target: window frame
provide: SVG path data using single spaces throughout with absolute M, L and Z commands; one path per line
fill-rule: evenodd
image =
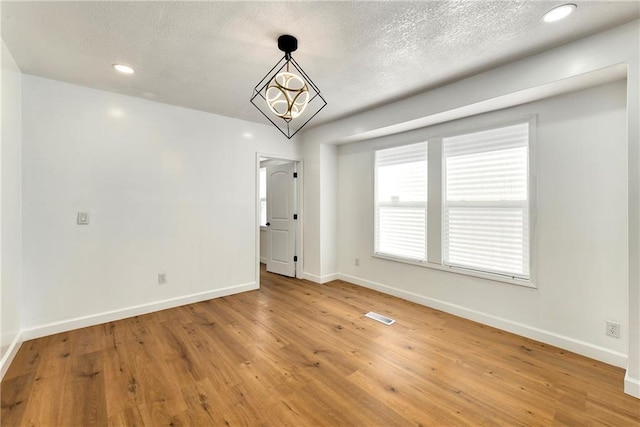
M 478 130 L 474 130 L 447 136 L 442 138 L 443 149 L 442 152 L 442 196 L 441 200 L 444 223 L 441 228 L 442 238 L 442 242 L 447 241 L 446 230 L 446 214 L 447 208 L 461 208 L 465 210 L 469 208 L 473 209 L 502 208 L 526 212 L 527 231 L 529 227 L 529 218 L 532 210 L 529 208 L 530 196 L 530 167 L 529 163 L 530 137 L 529 129 L 530 125 L 528 121 L 524 121 L 516 123 L 493 126 L 487 129 Z M 462 201 L 450 201 L 446 200 L 447 171 L 444 144 L 446 139 L 470 135 L 483 132 L 511 127 L 519 125 L 527 125 L 527 138 L 526 153 L 527 157 L 526 172 L 527 185 L 526 192 L 526 198 L 523 200 L 516 200 L 498 201 L 494 200 Z M 452 262 L 445 263 L 444 256 L 442 258 L 442 265 L 448 267 L 459 269 L 475 271 L 500 276 L 504 276 L 516 280 L 523 280 L 528 281 L 530 277 L 531 262 L 530 261 L 530 240 L 531 236 L 529 231 L 527 238 L 528 248 L 527 246 L 528 263 L 527 268 L 528 276 L 521 275 L 482 268 L 482 267 Z M 480 153 L 489 153 L 492 151 L 483 151 Z M 443 256 L 445 251 L 443 243 Z
M 536 145 L 537 114 L 527 114 L 504 119 L 484 120 L 481 125 L 476 124 L 458 126 L 452 131 L 430 132 L 426 129 L 394 135 L 401 138 L 401 143 L 396 139 L 395 143 L 378 143 L 374 145 L 372 154 L 373 188 L 372 254 L 373 258 L 467 276 L 529 288 L 537 288 L 537 263 L 538 256 L 536 235 L 537 225 L 537 188 Z M 528 190 L 529 238 L 529 278 L 527 279 L 476 270 L 468 268 L 443 264 L 444 202 L 444 151 L 441 143 L 444 138 L 451 137 L 519 124 L 528 123 L 529 138 L 528 143 Z M 375 218 L 377 182 L 375 152 L 379 150 L 417 143 L 427 141 L 428 177 L 427 220 L 427 261 L 424 262 L 375 252 Z
M 428 142 L 425 140 L 413 140 L 410 142 L 392 145 L 385 147 L 381 147 L 374 150 L 372 163 L 374 180 L 373 197 L 373 255 L 380 258 L 402 261 L 421 265 L 427 262 L 429 254 L 428 239 L 429 234 L 428 229 L 428 220 L 429 208 L 428 191 L 429 173 Z M 424 203 L 420 202 L 378 202 L 378 184 L 377 161 L 376 152 L 396 148 L 412 145 L 422 144 L 423 142 L 425 145 L 427 160 L 427 194 L 425 195 L 427 198 Z M 376 244 L 378 209 L 383 204 L 387 207 L 415 207 L 422 207 L 424 204 L 425 214 L 425 234 L 424 238 L 425 248 L 425 260 L 420 259 L 405 257 L 398 255 L 390 254 L 376 251 Z

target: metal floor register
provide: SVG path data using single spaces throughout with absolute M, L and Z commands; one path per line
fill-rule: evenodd
M 395 323 L 395 320 L 374 312 L 369 312 L 364 316 L 374 320 L 378 321 L 387 325 L 391 325 L 391 324 Z

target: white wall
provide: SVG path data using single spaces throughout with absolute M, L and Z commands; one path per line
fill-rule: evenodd
M 582 342 L 575 350 L 626 367 L 627 335 L 627 158 L 625 129 L 626 113 L 626 86 L 624 81 L 517 107 L 436 126 L 409 134 L 340 146 L 339 155 L 338 231 L 339 271 L 350 280 L 410 299 L 432 305 L 548 342 L 564 338 L 564 347 L 574 345 L 568 341 Z M 538 177 L 537 226 L 534 244 L 538 247 L 537 289 L 533 289 L 385 260 L 373 257 L 373 154 L 375 149 L 399 141 L 417 141 L 458 132 L 532 114 L 537 114 L 537 139 L 532 147 L 537 163 L 536 173 Z M 605 335 L 605 322 L 608 318 L 622 322 L 623 336 L 618 340 Z M 360 267 L 354 265 L 354 257 L 360 258 Z
M 319 283 L 325 283 L 337 279 L 337 259 L 335 251 L 337 239 L 337 147 L 332 145 L 320 144 L 312 140 L 306 140 L 303 134 L 303 149 L 305 165 L 304 196 L 304 209 L 305 213 L 304 222 L 304 278 Z
M 188 302 L 255 288 L 256 232 L 256 152 L 266 152 L 289 157 L 299 156 L 297 143 L 285 139 L 271 126 L 257 124 L 25 75 L 23 79 L 23 200 L 25 335 L 31 337 Z M 80 211 L 90 212 L 91 225 L 76 225 L 76 214 Z M 156 282 L 159 271 L 167 274 L 168 283 L 162 286 Z
M 1 112 L 0 181 L 0 219 L 0 296 L 1 304 L 0 329 L 1 333 L 0 354 L 2 361 L 0 368 L 3 376 L 20 344 L 22 292 L 21 283 L 21 139 L 21 74 L 3 40 L 2 42 L 2 72 L 0 97 L 2 101 Z
M 321 144 L 315 143 L 308 143 L 303 135 L 303 156 L 305 164 L 304 189 L 304 195 L 303 199 L 304 209 L 304 239 L 303 243 L 304 247 L 303 274 L 305 278 L 319 283 L 322 282 L 321 271 L 321 184 L 321 156 L 320 152 Z
M 338 241 L 337 197 L 338 191 L 337 166 L 337 155 L 338 151 L 336 146 L 323 144 L 320 147 L 321 164 L 323 172 L 321 176 L 320 189 L 322 210 L 321 223 L 321 270 L 320 272 L 321 282 L 324 282 L 336 279 L 337 265 L 337 258 L 333 255 Z

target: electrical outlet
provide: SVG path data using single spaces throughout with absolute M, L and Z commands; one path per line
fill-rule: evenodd
M 166 273 L 158 273 L 158 284 L 166 284 L 167 282 L 167 278 Z
M 620 323 L 613 321 L 607 321 L 606 324 L 606 335 L 611 336 L 615 338 L 620 338 Z
M 89 223 L 89 213 L 87 212 L 78 212 L 77 215 L 77 224 L 80 225 L 88 225 Z
M 360 265 L 360 261 L 359 258 L 356 257 L 354 260 L 354 264 L 355 266 L 359 266 Z

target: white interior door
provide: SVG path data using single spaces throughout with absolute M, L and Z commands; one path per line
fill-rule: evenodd
M 267 228 L 269 247 L 267 262 L 267 271 L 295 278 L 296 260 L 296 221 L 293 216 L 297 213 L 296 194 L 296 181 L 294 177 L 295 163 L 289 163 L 276 166 L 267 167 Z

